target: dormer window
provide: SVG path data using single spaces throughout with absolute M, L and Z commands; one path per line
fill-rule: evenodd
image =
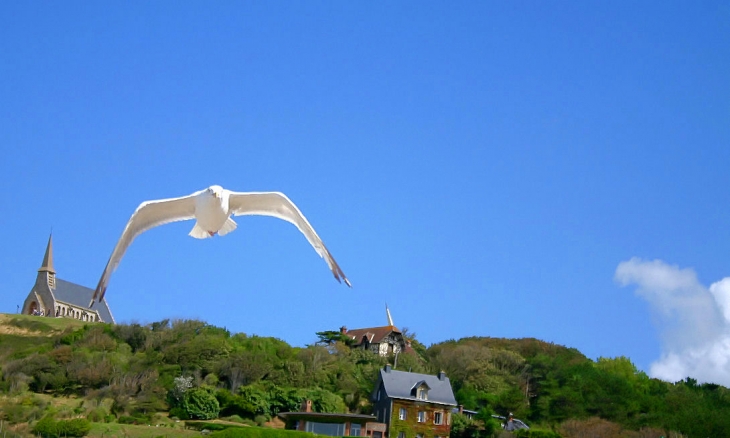
M 414 385 L 411 389 L 411 396 L 419 400 L 428 400 L 428 392 L 430 388 L 427 383 L 423 379 Z

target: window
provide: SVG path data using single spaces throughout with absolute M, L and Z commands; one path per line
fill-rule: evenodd
M 406 420 L 407 416 L 407 412 L 405 408 L 400 408 L 399 411 L 399 420 Z
M 417 393 L 417 398 L 421 400 L 427 400 L 428 398 L 428 393 L 427 389 L 423 387 L 419 387 Z
M 424 438 L 423 434 L 416 434 L 416 438 Z
M 439 425 L 441 425 L 443 420 L 443 413 L 441 412 L 434 412 L 434 424 Z
M 400 433 L 399 431 L 397 438 L 406 438 L 405 432 L 401 431 Z
M 344 436 L 345 428 L 345 424 L 329 423 L 322 423 L 306 421 L 305 431 L 314 433 L 320 435 L 338 436 L 340 437 Z
M 348 435 L 352 436 L 357 437 L 361 435 L 361 425 L 356 423 L 351 423 L 350 426 L 350 434 Z
M 421 423 L 425 423 L 426 421 L 426 412 L 424 411 L 419 411 L 418 414 L 418 422 Z

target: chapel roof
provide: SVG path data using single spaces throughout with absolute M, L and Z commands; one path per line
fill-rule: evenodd
M 90 309 L 88 307 L 95 290 L 83 286 L 60 279 L 56 279 L 55 289 L 53 291 L 55 299 L 63 302 L 94 311 L 98 311 L 103 322 L 110 323 L 115 323 L 115 322 L 105 298 L 101 302 L 95 303 L 94 307 Z

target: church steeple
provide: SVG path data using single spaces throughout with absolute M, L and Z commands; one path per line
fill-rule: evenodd
M 386 312 L 388 321 L 388 325 L 390 326 L 394 326 L 392 318 L 388 307 L 386 302 Z
M 53 258 L 52 237 L 52 233 L 49 238 L 43 261 L 41 266 L 38 271 L 40 273 L 45 272 L 47 273 L 48 283 L 49 287 L 55 288 L 55 271 L 53 265 Z
M 47 246 L 41 268 L 37 271 L 42 272 L 48 272 L 54 274 L 56 273 L 53 267 L 53 261 L 52 238 L 52 234 L 51 234 L 48 241 Z

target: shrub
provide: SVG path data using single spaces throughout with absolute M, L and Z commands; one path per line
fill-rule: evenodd
M 37 422 L 33 429 L 33 433 L 42 437 L 47 438 L 54 438 L 58 436 L 58 430 L 57 423 L 52 417 L 46 416 Z
M 104 408 L 100 407 L 94 409 L 87 414 L 87 419 L 91 422 L 105 422 L 108 415 L 108 413 Z
M 276 429 L 255 427 L 232 427 L 222 431 L 214 432 L 209 436 L 219 438 L 313 438 L 317 435 L 307 432 L 303 432 L 291 430 Z
M 63 437 L 82 437 L 87 435 L 91 428 L 91 424 L 88 420 L 81 418 L 76 418 L 69 420 L 62 420 L 57 423 L 58 434 Z
M 121 424 L 137 424 L 137 420 L 138 421 L 135 417 L 122 415 L 118 418 L 117 422 Z
M 183 401 L 182 406 L 189 418 L 205 420 L 217 418 L 220 410 L 220 405 L 213 392 L 211 389 L 202 387 L 191 389 L 185 392 L 185 396 Z
M 520 429 L 514 432 L 514 436 L 520 438 L 561 438 L 562 436 L 558 433 L 549 430 L 531 429 L 528 430 L 524 429 Z

